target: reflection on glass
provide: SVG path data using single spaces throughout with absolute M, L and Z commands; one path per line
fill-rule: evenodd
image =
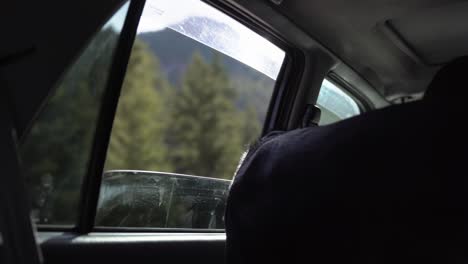
M 96 221 L 96 225 L 103 226 L 132 227 L 188 228 L 211 229 L 224 229 L 224 218 L 225 201 L 230 183 L 228 180 L 177 174 L 137 171 L 109 171 L 104 174 Z
M 329 124 L 361 114 L 360 113 L 360 109 L 356 102 L 348 95 L 335 85 L 329 81 L 325 79 L 322 84 L 322 85 L 317 102 L 322 112 L 321 120 L 320 121 L 320 125 L 325 125 Z
M 68 70 L 35 122 L 20 149 L 23 168 L 32 200 L 32 214 L 38 224 L 48 224 L 73 225 L 77 219 L 79 196 L 82 180 L 86 172 L 91 151 L 94 132 L 101 103 L 101 97 L 106 85 L 112 59 L 112 55 L 118 41 L 118 36 L 121 30 L 128 7 L 128 2 L 116 14 L 92 39 L 84 51 Z
M 214 8 L 198 0 L 180 0 L 176 1 L 166 0 L 149 0 L 145 7 L 138 31 L 143 32 L 157 31 L 166 28 L 170 28 L 197 41 L 239 61 L 276 80 L 285 56 L 285 52 L 267 40 L 233 19 Z

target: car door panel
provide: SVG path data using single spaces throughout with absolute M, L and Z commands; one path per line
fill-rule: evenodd
M 39 236 L 40 244 L 44 255 L 45 263 L 96 263 L 100 262 L 105 263 L 131 263 L 136 261 L 140 263 L 211 263 L 215 264 L 224 263 L 225 234 L 221 233 L 101 233 L 96 232 L 83 235 L 78 235 L 71 233 L 43 232 Z

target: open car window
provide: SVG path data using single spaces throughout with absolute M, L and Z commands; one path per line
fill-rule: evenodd
M 229 185 L 242 154 L 260 135 L 274 87 L 285 57 L 285 52 L 245 26 L 201 1 L 193 0 L 174 1 L 170 0 L 153 0 L 146 3 L 130 58 L 113 126 L 102 183 L 95 225 L 101 227 L 136 227 L 157 228 L 224 229 L 224 209 Z

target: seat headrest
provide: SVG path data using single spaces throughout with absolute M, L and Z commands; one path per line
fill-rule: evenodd
M 468 100 L 467 96 L 468 92 L 468 56 L 464 56 L 456 59 L 452 61 L 439 70 L 428 87 L 428 88 L 424 96 L 425 100 L 444 100 L 450 99 L 446 103 L 455 100 L 463 99 L 464 100 Z

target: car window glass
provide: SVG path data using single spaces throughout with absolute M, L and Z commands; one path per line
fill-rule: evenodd
M 317 102 L 317 104 L 321 110 L 321 117 L 319 125 L 325 125 L 337 122 L 341 120 L 349 118 L 360 114 L 360 109 L 358 105 L 354 99 L 345 92 L 340 87 L 329 81 L 325 79 L 322 84 L 322 85 Z
M 96 221 L 96 226 L 220 229 L 224 228 L 223 215 L 227 192 L 231 180 L 242 153 L 260 135 L 276 80 L 285 56 L 283 51 L 262 37 L 226 15 L 202 2 L 195 0 L 174 1 L 170 0 L 149 0 L 146 4 L 131 55 L 114 122 L 101 189 Z
M 87 165 L 90 158 L 92 143 L 103 92 L 105 88 L 113 56 L 128 8 L 128 3 L 120 8 L 117 12 L 94 36 L 77 60 L 73 63 L 52 93 L 48 101 L 33 124 L 29 133 L 20 148 L 21 161 L 31 199 L 32 215 L 36 223 L 41 224 L 66 225 L 74 225 L 77 219 L 79 197 L 82 181 L 87 169 Z

